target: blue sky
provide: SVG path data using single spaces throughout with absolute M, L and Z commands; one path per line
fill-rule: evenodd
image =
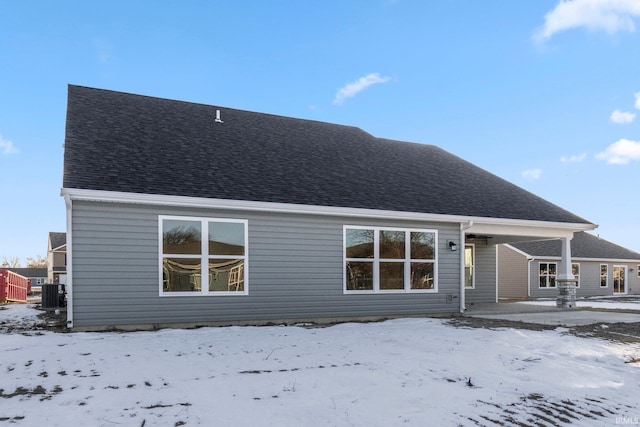
M 435 144 L 599 225 L 596 234 L 640 253 L 640 34 L 640 0 L 435 1 L 383 0 L 267 1 L 26 1 L 3 2 L 3 23 L 0 27 L 0 177 L 2 200 L 0 212 L 0 258 L 45 256 L 47 232 L 65 230 L 65 206 L 60 194 L 61 183 L 67 84 L 75 84 L 357 126 L 379 137 Z

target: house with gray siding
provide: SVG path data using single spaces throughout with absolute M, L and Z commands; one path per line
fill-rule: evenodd
M 572 255 L 571 262 L 571 270 L 576 279 L 576 295 L 585 297 L 636 294 L 640 294 L 640 253 L 625 248 L 587 232 L 576 232 L 571 242 Z M 561 242 L 557 240 L 543 240 L 506 244 L 498 246 L 498 259 L 499 271 L 498 275 L 499 299 L 518 299 L 555 297 L 557 292 L 556 276 L 561 266 Z
M 397 141 L 376 137 L 356 127 L 71 85 L 68 94 L 62 195 L 65 199 L 67 215 L 66 246 L 67 263 L 68 325 L 76 329 L 135 328 L 365 319 L 461 312 L 470 302 L 497 302 L 497 244 L 542 239 L 562 239 L 567 250 L 573 233 L 596 228 L 594 224 L 526 191 L 434 145 Z
M 53 284 L 65 284 L 67 275 L 66 270 L 66 232 L 49 232 L 48 238 L 47 255 L 47 275 L 48 283 Z

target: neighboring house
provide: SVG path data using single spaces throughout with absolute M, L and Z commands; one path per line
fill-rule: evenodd
M 576 295 L 581 296 L 640 294 L 640 254 L 585 232 L 577 232 L 571 242 L 572 256 L 571 265 L 574 276 L 578 279 Z M 547 297 L 555 297 L 557 283 L 556 278 L 561 262 L 561 242 L 557 240 L 545 240 L 500 245 L 498 249 L 499 281 L 499 297 L 505 299 L 515 299 Z
M 496 244 L 543 238 L 561 238 L 565 243 L 564 257 L 570 257 L 569 240 L 575 231 L 592 230 L 595 225 L 435 146 L 377 138 L 355 127 L 76 86 L 69 86 L 62 193 L 67 209 L 68 325 L 78 329 L 129 328 L 316 320 L 367 319 L 464 311 L 467 302 L 497 302 Z
M 66 232 L 49 232 L 48 241 L 47 257 L 48 273 L 48 283 L 55 284 L 65 284 L 67 277 L 67 257 Z
M 46 283 L 47 279 L 47 268 L 35 268 L 31 267 L 21 268 L 14 268 L 2 267 L 6 270 L 9 270 L 26 278 L 31 280 L 31 292 L 40 292 L 42 284 Z

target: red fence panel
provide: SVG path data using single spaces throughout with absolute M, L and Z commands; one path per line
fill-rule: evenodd
M 25 277 L 5 269 L 0 269 L 0 303 L 4 303 L 8 301 L 19 302 L 27 302 L 27 296 L 30 290 L 31 284 L 31 280 Z

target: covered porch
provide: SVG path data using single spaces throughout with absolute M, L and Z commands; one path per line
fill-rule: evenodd
M 575 278 L 572 272 L 571 240 L 575 232 L 596 229 L 596 224 L 554 223 L 538 221 L 526 221 L 503 219 L 481 219 L 469 221 L 460 225 L 461 293 L 460 312 L 464 313 L 471 305 L 492 303 L 498 304 L 498 260 L 497 249 L 499 244 L 532 241 L 559 239 L 562 243 L 562 257 L 554 276 L 557 286 L 557 306 L 551 309 L 571 309 L 576 307 L 575 288 Z

